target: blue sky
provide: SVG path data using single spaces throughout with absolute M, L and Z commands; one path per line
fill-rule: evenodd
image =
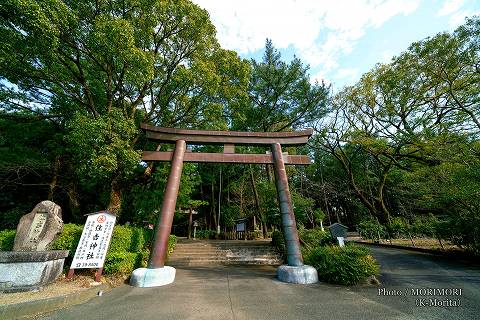
M 222 47 L 236 51 L 244 58 L 261 59 L 266 38 L 270 38 L 287 61 L 295 55 L 310 66 L 310 73 L 312 80 L 324 80 L 338 90 L 345 85 L 352 85 L 378 62 L 387 62 L 394 56 L 407 49 L 411 43 L 443 31 L 451 31 L 464 22 L 467 16 L 480 15 L 480 0 L 307 0 L 192 0 L 208 11 L 217 30 L 217 36 Z

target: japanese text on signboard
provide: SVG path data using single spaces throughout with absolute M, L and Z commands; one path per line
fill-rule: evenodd
M 115 216 L 107 213 L 99 213 L 97 214 L 89 215 L 85 225 L 71 265 L 71 269 L 86 268 L 99 268 L 103 267 L 104 262 L 112 234 L 116 218 Z

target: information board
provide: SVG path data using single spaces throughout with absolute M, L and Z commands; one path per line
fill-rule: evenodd
M 71 269 L 90 268 L 102 268 L 104 263 L 111 238 L 116 219 L 116 216 L 107 212 L 100 212 L 89 215 L 85 225 L 78 245 L 71 265 Z

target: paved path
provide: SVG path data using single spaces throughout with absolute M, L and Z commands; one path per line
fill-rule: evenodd
M 306 286 L 281 283 L 275 280 L 275 268 L 268 266 L 237 267 L 233 266 L 177 269 L 177 277 L 175 283 L 164 287 L 154 288 L 133 288 L 125 285 L 87 303 L 38 317 L 36 319 L 223 319 L 433 319 L 480 319 L 480 269 L 438 257 L 390 248 L 372 248 L 373 253 L 382 265 L 381 286 L 367 286 L 345 287 L 320 283 Z M 410 296 L 409 290 L 422 288 L 455 288 L 462 289 L 462 296 L 438 296 L 439 300 L 460 300 L 460 307 L 416 307 L 415 299 L 429 299 L 435 297 Z M 396 290 L 409 293 L 407 296 L 385 296 L 377 293 L 384 288 L 389 291 Z

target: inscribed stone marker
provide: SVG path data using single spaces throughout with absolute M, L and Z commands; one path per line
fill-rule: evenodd
M 48 250 L 50 245 L 56 237 L 63 229 L 63 222 L 61 218 L 61 208 L 53 202 L 49 201 L 42 201 L 28 214 L 24 215 L 19 221 L 15 238 L 13 251 L 43 251 Z

